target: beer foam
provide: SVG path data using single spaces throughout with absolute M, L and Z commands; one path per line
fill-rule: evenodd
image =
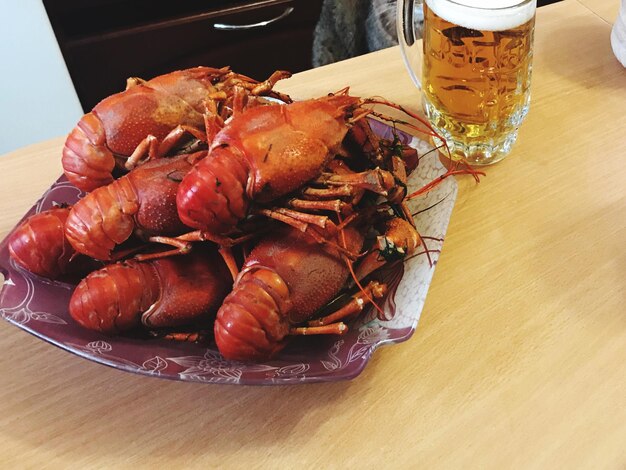
M 425 0 L 429 8 L 438 16 L 451 23 L 470 29 L 489 31 L 499 31 L 514 28 L 528 22 L 534 15 L 536 8 L 536 0 L 457 0 L 453 1 L 447 0 Z

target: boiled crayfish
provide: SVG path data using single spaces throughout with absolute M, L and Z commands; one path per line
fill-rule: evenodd
M 207 158 L 196 165 L 182 181 L 178 191 L 177 202 L 180 218 L 186 225 L 202 230 L 207 237 L 229 235 L 237 231 L 237 224 L 256 211 L 252 208 L 256 204 L 266 205 L 311 182 L 321 181 L 336 187 L 362 187 L 399 202 L 406 194 L 397 185 L 406 183 L 405 155 L 399 154 L 393 162 L 385 162 L 380 152 L 380 145 L 372 141 L 368 124 L 364 120 L 369 114 L 381 116 L 364 105 L 379 103 L 390 106 L 397 106 L 380 99 L 366 99 L 350 96 L 346 90 L 326 97 L 273 107 L 258 107 L 246 110 L 238 117 L 229 121 L 215 137 Z M 360 129 L 366 135 L 359 138 L 370 143 L 372 153 L 379 159 L 368 162 L 364 172 L 355 175 L 323 174 L 337 154 L 345 153 L 342 146 L 350 128 Z M 281 208 L 277 211 L 261 210 L 261 214 L 295 224 L 308 221 L 295 212 Z M 315 199 L 314 191 L 309 191 L 308 199 Z
M 288 72 L 277 71 L 266 82 L 258 82 L 245 76 L 233 72 L 228 68 L 197 67 L 162 75 L 147 81 L 136 78 L 129 79 L 126 90 L 106 98 L 96 105 L 92 111 L 83 116 L 67 139 L 63 150 L 62 163 L 67 178 L 76 186 L 86 192 L 112 182 L 114 169 L 122 170 L 133 167 L 145 156 L 153 158 L 167 154 L 188 135 L 206 142 L 231 114 L 234 107 L 241 106 L 247 95 L 252 96 L 270 95 L 285 101 L 285 96 L 271 90 L 277 80 L 291 76 Z
M 136 233 L 142 237 L 179 235 L 189 230 L 178 218 L 176 203 L 176 195 L 180 181 L 196 162 L 206 156 L 206 151 L 200 151 L 196 153 L 151 161 L 133 170 L 126 175 L 105 186 L 98 188 L 76 203 L 70 211 L 65 222 L 65 232 L 68 241 L 77 252 L 99 260 L 111 260 L 114 249 Z
M 331 247 L 320 249 L 318 242 L 306 233 L 287 226 L 260 241 L 249 255 L 233 288 L 218 312 L 214 330 L 216 343 L 220 351 L 227 359 L 244 360 L 266 360 L 284 347 L 286 337 L 297 334 L 332 333 L 341 334 L 346 327 L 342 323 L 329 328 L 298 328 L 297 326 L 311 318 L 313 314 L 335 297 L 345 284 L 350 273 L 341 253 Z M 347 242 L 344 248 L 355 253 L 361 249 L 364 235 L 353 229 L 346 229 L 342 232 Z
M 109 334 L 120 334 L 143 326 L 149 329 L 184 326 L 205 327 L 211 323 L 214 315 L 232 285 L 226 266 L 214 247 L 202 247 L 188 255 L 143 261 L 131 260 L 112 264 L 90 274 L 78 284 L 71 298 L 69 308 L 71 316 L 83 327 Z
M 87 273 L 99 264 L 86 257 L 79 255 L 73 248 L 65 236 L 65 224 L 71 209 L 68 205 L 61 205 L 33 215 L 24 220 L 8 238 L 8 247 L 11 258 L 19 265 L 28 271 L 48 279 L 55 280 L 66 274 L 75 273 Z
M 467 166 L 455 166 L 416 192 L 407 195 L 407 177 L 420 161 L 415 150 L 394 140 L 380 139 L 373 133 L 367 118 L 391 119 L 373 110 L 372 104 L 406 110 L 385 100 L 350 96 L 347 89 L 321 98 L 281 105 L 267 105 L 256 97 L 269 94 L 289 103 L 291 99 L 271 90 L 275 82 L 289 74 L 280 72 L 261 83 L 224 69 L 202 67 L 172 73 L 146 82 L 137 80 L 124 92 L 104 100 L 79 123 L 66 142 L 62 161 L 68 178 L 83 189 L 94 190 L 70 209 L 54 215 L 54 252 L 59 265 L 40 269 L 35 260 L 25 262 L 27 269 L 51 272 L 64 269 L 69 253 L 79 253 L 111 263 L 83 279 L 72 296 L 69 312 L 82 326 L 108 334 L 121 334 L 139 329 L 206 329 L 214 318 L 215 343 L 226 359 L 265 360 L 279 352 L 293 335 L 339 333 L 347 331 L 345 319 L 353 317 L 371 302 L 384 320 L 388 316 L 377 304 L 388 288 L 378 274 L 381 267 L 406 260 L 421 246 L 428 254 L 405 201 L 429 191 L 447 177 L 456 174 L 480 175 Z M 134 235 L 148 245 L 134 249 L 135 258 L 120 261 L 119 245 Z M 436 135 L 427 123 L 407 111 L 418 122 L 408 126 L 430 135 Z M 112 173 L 116 164 L 131 171 L 114 182 Z M 26 259 L 16 242 L 13 256 L 19 261 Z M 175 248 L 159 252 L 153 243 L 167 243 Z M 51 247 L 53 243 L 32 237 L 33 243 Z M 332 312 L 319 313 L 334 298 Z M 187 135 L 193 136 L 193 144 L 184 143 Z M 39 223 L 34 220 L 22 232 Z M 24 239 L 19 230 L 14 237 Z

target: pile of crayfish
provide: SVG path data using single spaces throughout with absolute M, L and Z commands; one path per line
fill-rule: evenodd
M 28 218 L 9 237 L 9 252 L 16 263 L 34 274 L 55 279 L 74 271 L 86 275 L 76 286 L 68 308 L 73 319 L 84 327 L 111 335 L 147 332 L 154 336 L 187 341 L 214 341 L 224 358 L 236 360 L 262 360 L 273 357 L 294 335 L 341 334 L 347 330 L 346 323 L 371 303 L 382 320 L 388 315 L 378 305 L 389 288 L 377 274 L 383 266 L 400 262 L 427 250 L 405 202 L 426 192 L 450 175 L 466 173 L 478 178 L 479 173 L 467 166 L 455 166 L 419 190 L 407 195 L 407 178 L 420 162 L 416 151 L 397 139 L 379 139 L 369 126 L 371 117 L 398 123 L 373 109 L 387 106 L 409 114 L 403 124 L 432 136 L 435 131 L 417 116 L 384 99 L 352 97 L 346 89 L 315 99 L 295 102 L 273 89 L 277 81 L 291 76 L 279 70 L 262 83 L 224 68 L 197 67 L 160 76 L 151 80 L 129 79 L 127 89 L 100 102 L 70 133 L 63 149 L 62 162 L 67 179 L 87 194 L 74 205 L 56 207 Z

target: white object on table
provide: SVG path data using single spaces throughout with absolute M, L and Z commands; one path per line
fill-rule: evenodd
M 626 0 L 622 0 L 620 10 L 612 29 L 611 36 L 611 44 L 616 57 L 625 68 L 626 66 Z

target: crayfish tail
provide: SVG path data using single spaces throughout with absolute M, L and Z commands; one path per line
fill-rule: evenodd
M 75 252 L 65 237 L 64 225 L 70 211 L 70 208 L 57 207 L 34 215 L 25 220 L 8 238 L 8 247 L 11 258 L 18 264 L 30 272 L 50 279 L 54 279 L 65 273 L 68 265 Z
M 122 178 L 106 186 L 98 188 L 76 203 L 70 211 L 65 224 L 65 233 L 68 241 L 77 252 L 99 260 L 110 260 L 112 250 L 118 245 L 130 237 L 136 227 L 132 216 L 138 211 L 138 204 L 132 186 L 127 179 Z
M 103 268 L 90 274 L 79 283 L 71 297 L 69 306 L 70 314 L 75 321 L 85 328 L 108 334 L 118 334 L 122 332 L 129 331 L 140 325 L 141 313 L 145 311 L 158 299 L 160 292 L 158 281 L 154 271 L 148 264 L 132 261 L 124 263 L 117 263 Z
M 225 358 L 235 360 L 261 360 L 269 358 L 283 347 L 285 337 L 289 334 L 290 326 L 285 314 L 290 304 L 288 287 L 279 275 L 266 268 L 247 270 L 238 280 L 231 293 L 227 296 L 218 312 L 214 328 L 216 343 L 220 352 Z
M 248 172 L 245 166 L 239 159 L 232 155 L 228 148 L 222 149 L 218 148 L 213 152 L 212 156 L 199 162 L 192 169 L 183 179 L 178 189 L 177 198 L 177 204 L 179 219 L 187 226 L 220 235 L 225 234 L 233 228 L 246 214 L 250 203 L 246 195 L 246 184 L 248 177 Z
M 88 192 L 113 181 L 112 173 L 115 167 L 115 158 L 111 151 L 107 148 L 105 132 L 102 123 L 95 113 L 91 112 L 82 117 L 76 126 L 67 137 L 62 153 L 62 164 L 65 174 L 69 181 L 81 190 Z

